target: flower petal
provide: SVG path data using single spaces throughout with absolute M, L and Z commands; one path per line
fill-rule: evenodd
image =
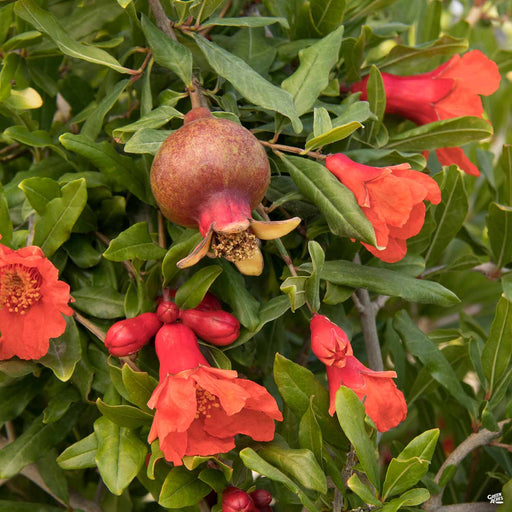
M 264 263 L 262 254 L 258 247 L 250 258 L 245 259 L 234 262 L 238 270 L 242 273 L 246 275 L 253 276 L 258 276 L 262 274 Z
M 189 255 L 177 262 L 177 268 L 186 268 L 194 265 L 200 261 L 207 253 L 211 244 L 212 239 L 214 231 L 213 229 L 213 225 L 211 225 L 205 237 L 194 249 Z
M 468 174 L 475 176 L 479 176 L 480 172 L 476 165 L 473 164 L 467 157 L 464 152 L 462 148 L 458 147 L 451 148 L 442 148 L 436 150 L 436 154 L 441 164 L 445 166 L 455 164 L 462 170 Z
M 289 233 L 299 225 L 302 220 L 298 217 L 294 217 L 290 219 L 279 221 L 263 221 L 251 220 L 250 226 L 252 231 L 256 236 L 258 238 L 262 240 L 273 240 L 284 236 Z

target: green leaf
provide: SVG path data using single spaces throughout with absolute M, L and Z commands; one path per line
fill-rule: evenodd
M 310 151 L 344 139 L 353 133 L 353 132 L 364 125 L 357 121 L 351 121 L 349 123 L 334 127 L 328 131 L 310 139 L 306 142 L 304 152 Z
M 444 169 L 442 175 L 438 175 L 438 180 L 442 181 L 440 185 L 442 194 L 440 204 L 435 207 L 434 218 L 436 224 L 436 228 L 432 236 L 430 244 L 425 256 L 426 264 L 430 266 L 437 262 L 443 251 L 458 233 L 466 217 L 468 209 L 468 199 L 464 184 L 463 175 L 464 173 L 455 166 L 451 166 L 447 169 Z
M 52 199 L 47 205 L 44 213 L 36 223 L 35 229 L 34 244 L 39 245 L 47 257 L 51 257 L 56 251 L 70 236 L 72 228 L 86 205 L 87 197 L 86 183 L 85 179 L 81 178 L 64 185 L 61 190 L 62 197 Z
M 4 104 L 11 109 L 16 110 L 38 109 L 43 105 L 43 101 L 39 93 L 34 89 L 30 87 L 20 90 L 11 90 L 10 96 L 3 101 Z M 53 149 L 57 146 L 52 146 Z
M 43 417 L 43 421 L 45 424 L 57 421 L 63 417 L 67 412 L 72 404 L 80 400 L 80 395 L 77 389 L 73 386 L 66 386 L 59 392 L 50 398 L 47 405 L 44 410 Z
M 392 138 L 386 146 L 389 149 L 393 148 L 400 151 L 419 152 L 427 150 L 432 150 L 447 147 L 454 147 L 488 138 L 493 134 L 492 125 L 486 120 L 476 117 L 465 116 L 451 119 L 432 122 L 413 129 L 402 132 Z
M 153 204 L 154 200 L 151 195 L 149 181 L 149 176 L 147 172 L 141 169 L 137 168 L 132 159 L 128 157 L 118 154 L 109 142 L 105 141 L 97 143 L 82 135 L 76 135 L 69 133 L 65 133 L 58 138 L 65 148 L 78 154 L 86 158 L 106 176 L 110 180 L 115 184 L 114 191 L 127 190 L 133 193 L 136 197 L 149 204 Z
M 383 494 L 382 498 L 385 502 L 389 496 L 400 494 L 416 485 L 427 472 L 436 446 L 439 435 L 439 429 L 432 429 L 424 432 L 410 441 L 397 457 L 392 459 L 387 470 L 383 487 Z
M 257 17 L 248 17 L 226 18 L 221 18 L 215 17 L 211 18 L 206 22 L 202 24 L 203 27 L 212 26 L 224 26 L 247 27 L 253 28 L 266 26 L 278 23 L 285 29 L 289 29 L 289 24 L 287 19 L 282 17 L 271 17 L 259 16 Z
M 110 405 L 104 402 L 99 397 L 95 403 L 102 414 L 112 422 L 121 427 L 125 427 L 129 429 L 133 429 L 143 426 L 150 426 L 153 420 L 153 415 L 150 414 L 130 405 Z
M 336 394 L 336 413 L 341 427 L 347 437 L 353 446 L 360 464 L 364 472 L 375 488 L 379 488 L 379 480 L 376 451 L 373 443 L 367 433 L 364 420 L 365 416 L 365 412 L 364 405 L 352 389 L 341 385 Z
M 61 188 L 55 180 L 45 177 L 32 177 L 22 181 L 18 186 L 24 193 L 31 206 L 41 215 L 43 214 L 48 203 L 53 199 L 61 197 Z
M 145 372 L 135 371 L 130 368 L 129 365 L 123 365 L 122 372 L 122 381 L 128 394 L 129 400 L 144 411 L 148 412 L 151 410 L 147 407 L 147 403 L 158 383 L 158 382 Z
M 55 449 L 51 449 L 44 454 L 36 462 L 36 463 L 42 478 L 52 493 L 66 503 L 69 503 L 69 498 L 68 483 L 65 472 L 59 466 L 56 461 L 57 456 L 57 452 Z
M 411 506 L 411 507 L 422 504 L 430 498 L 430 494 L 428 490 L 424 488 L 416 488 L 408 491 L 398 498 L 394 499 L 383 506 L 380 510 L 380 512 L 395 512 L 404 506 Z
M 499 202 L 507 206 L 512 206 L 512 145 L 505 144 L 502 149 L 502 153 L 499 161 L 499 165 L 496 169 L 496 179 L 501 176 L 502 182 L 498 189 L 499 197 Z
M 268 462 L 293 478 L 306 488 L 314 490 L 323 494 L 327 493 L 327 484 L 325 475 L 314 455 L 309 449 L 297 449 L 285 448 L 275 444 L 267 444 L 259 451 L 259 455 Z
M 256 105 L 282 114 L 290 119 L 296 134 L 302 130 L 302 124 L 295 109 L 292 96 L 286 91 L 270 83 L 238 57 L 200 36 L 195 35 L 194 39 L 212 67 L 218 74 L 230 82 L 237 91 L 248 100 Z
M 292 95 L 296 111 L 299 116 L 310 110 L 316 100 L 320 94 L 329 84 L 329 75 L 332 68 L 338 61 L 342 38 L 343 36 L 344 26 L 340 25 L 332 32 L 314 44 L 304 49 L 299 51 L 299 56 L 300 64 L 296 71 L 282 82 L 281 87 Z
M 509 366 L 512 355 L 512 303 L 503 296 L 501 296 L 498 302 L 488 338 L 485 343 L 482 353 L 482 363 L 484 374 L 489 383 L 488 395 L 491 396 L 495 388 Z
M 176 266 L 177 262 L 189 254 L 198 243 L 200 243 L 203 237 L 200 233 L 195 230 L 191 230 L 187 230 L 172 244 L 164 258 L 162 264 L 162 272 L 164 279 L 164 285 L 168 285 L 172 280 L 181 270 Z
M 369 77 L 367 86 L 368 92 L 368 101 L 370 109 L 380 122 L 384 117 L 386 106 L 386 98 L 383 80 L 378 68 L 376 66 L 372 65 L 370 69 Z
M 72 293 L 75 300 L 73 306 L 82 311 L 90 315 L 100 318 L 109 319 L 124 317 L 124 296 L 109 286 L 92 286 L 80 288 Z
M 351 191 L 343 185 L 322 165 L 304 158 L 283 156 L 282 162 L 303 195 L 315 204 L 323 214 L 332 232 L 339 236 L 353 238 L 376 245 L 374 229 L 358 205 Z
M 430 338 L 423 333 L 415 324 L 405 311 L 402 310 L 396 314 L 393 323 L 394 328 L 396 329 L 408 351 L 415 357 L 417 357 L 428 370 L 432 378 L 438 382 L 462 405 L 472 411 L 476 411 L 476 405 L 474 400 L 465 393 L 460 382 L 451 365 Z
M 50 339 L 49 344 L 49 349 L 46 355 L 39 359 L 39 362 L 48 368 L 50 368 L 59 380 L 66 382 L 71 378 L 77 363 L 81 358 L 81 347 L 78 329 L 73 317 L 65 317 L 66 323 L 66 328 L 63 334 L 57 338 Z
M 105 115 L 110 111 L 121 95 L 128 84 L 131 83 L 126 79 L 118 82 L 96 107 L 88 117 L 83 125 L 80 134 L 92 140 L 97 138 L 101 131 Z
M 0 425 L 15 418 L 22 413 L 28 404 L 41 390 L 40 382 L 32 376 L 21 379 L 14 380 L 12 384 L 0 386 Z M 0 367 L 0 371 L 4 370 Z
M 214 287 L 215 292 L 225 302 L 231 306 L 234 314 L 238 319 L 242 325 L 253 331 L 258 327 L 260 322 L 259 315 L 260 304 L 247 289 L 244 278 L 230 263 L 224 260 L 218 261 L 223 271 L 215 282 Z
M 377 506 L 377 507 L 382 505 L 381 501 L 376 497 L 374 489 L 370 489 L 368 485 L 362 482 L 357 473 L 353 473 L 347 482 L 347 486 L 356 494 L 366 503 Z
M 310 305 L 314 312 L 317 312 L 320 308 L 320 276 L 325 260 L 325 254 L 319 243 L 315 241 L 310 241 L 308 244 L 308 251 L 310 255 L 313 269 L 305 284 L 305 288 L 306 296 Z
M 178 307 L 183 310 L 195 308 L 202 301 L 212 284 L 222 272 L 222 268 L 217 265 L 211 265 L 198 270 L 193 276 L 180 286 L 176 292 L 175 301 Z
M 43 10 L 34 0 L 19 0 L 15 6 L 15 14 L 34 26 L 38 30 L 48 35 L 65 55 L 90 62 L 96 64 L 104 65 L 121 73 L 128 73 L 133 74 L 132 70 L 124 67 L 113 57 L 105 51 L 91 45 L 87 45 L 79 42 L 69 35 L 56 18 L 48 12 Z
M 174 130 L 160 130 L 145 128 L 137 131 L 124 146 L 124 150 L 126 153 L 141 154 L 146 154 L 156 155 L 161 145 Z
M 292 312 L 294 312 L 301 307 L 306 303 L 306 284 L 308 280 L 308 276 L 291 276 L 286 278 L 280 286 L 280 290 L 288 296 L 289 302 Z
M 512 261 L 512 206 L 505 206 L 492 202 L 489 207 L 489 212 L 486 221 L 488 232 L 489 240 L 494 261 L 496 265 L 500 269 Z
M 192 87 L 192 53 L 187 47 L 169 37 L 160 30 L 144 15 L 142 15 L 141 26 L 145 36 L 151 48 L 152 54 L 156 62 L 162 66 L 172 70 L 184 83 L 188 87 Z
M 44 424 L 42 415 L 34 419 L 26 430 L 17 439 L 0 450 L 0 478 L 9 479 L 20 472 L 27 465 L 35 461 L 52 447 L 64 439 L 75 424 L 83 410 L 82 404 L 72 407 L 68 412 L 65 417 L 57 422 L 48 424 Z
M 95 460 L 102 479 L 109 490 L 117 496 L 121 495 L 135 477 L 144 463 L 148 447 L 130 430 L 118 426 L 105 417 L 101 417 L 94 422 L 94 429 L 97 440 L 97 448 Z
M 0 236 L 4 244 L 9 245 L 12 239 L 13 227 L 11 217 L 10 219 L 9 207 L 5 193 L 1 183 L 0 184 Z
M 117 138 L 126 133 L 136 132 L 143 129 L 154 129 L 162 127 L 172 119 L 177 117 L 181 118 L 185 117 L 181 113 L 171 106 L 163 105 L 153 110 L 136 121 L 118 128 L 113 131 L 113 136 Z
M 437 56 L 450 56 L 456 54 L 462 53 L 468 49 L 468 41 L 465 39 L 458 39 L 448 35 L 443 35 L 442 37 L 430 44 L 416 47 L 412 47 L 401 45 L 394 46 L 383 61 L 379 63 L 379 69 L 388 72 L 398 74 L 412 74 L 416 72 L 424 71 L 423 67 L 426 65 L 432 70 L 432 59 Z
M 338 28 L 342 24 L 345 7 L 345 0 L 310 0 L 310 4 L 312 23 L 315 30 L 321 35 L 326 35 Z
M 310 403 L 306 411 L 302 416 L 299 423 L 298 439 L 300 447 L 309 450 L 314 454 L 316 459 L 319 464 L 322 464 L 323 454 L 323 439 L 321 430 L 313 409 L 312 403 L 315 397 L 310 397 Z
M 62 508 L 38 503 L 31 503 L 15 501 L 4 500 L 0 500 L 0 512 L 62 512 Z
M 168 474 L 162 487 L 158 502 L 162 507 L 175 509 L 194 505 L 198 502 L 211 491 L 210 486 L 198 479 L 198 471 L 189 471 L 183 467 L 174 467 Z
M 321 278 L 334 284 L 348 286 L 354 288 L 365 288 L 371 291 L 384 295 L 399 297 L 412 302 L 427 303 L 448 306 L 458 303 L 459 301 L 455 294 L 438 283 L 430 281 L 417 279 L 406 275 L 401 272 L 375 267 L 365 266 L 343 260 L 325 261 L 321 274 Z M 311 271 L 312 265 L 307 263 L 300 266 L 301 270 Z
M 340 430 L 335 421 L 328 413 L 329 405 L 329 395 L 327 391 L 309 370 L 289 360 L 277 353 L 275 358 L 274 367 L 274 378 L 280 393 L 287 405 L 298 418 L 302 418 L 310 406 L 310 400 L 312 396 L 314 397 L 311 405 L 317 420 L 321 428 L 323 436 L 328 442 L 338 447 L 343 441 Z
M 283 484 L 292 492 L 298 495 L 299 498 L 304 505 L 311 512 L 319 512 L 320 509 L 313 503 L 296 483 L 281 471 L 266 461 L 261 457 L 251 448 L 245 448 L 240 451 L 240 457 L 244 465 L 248 468 L 272 480 Z
M 314 113 L 313 134 L 315 138 L 322 134 L 328 131 L 332 128 L 332 124 L 329 113 L 323 106 L 319 108 L 314 108 L 313 113 Z
M 165 256 L 166 250 L 161 247 L 154 242 L 149 233 L 147 222 L 140 222 L 131 226 L 120 234 L 114 239 L 110 243 L 107 249 L 103 254 L 104 257 L 112 261 L 118 261 L 131 260 L 136 258 L 142 260 L 160 259 Z
M 23 144 L 36 148 L 43 148 L 48 147 L 65 159 L 67 159 L 67 155 L 61 148 L 54 144 L 54 143 L 48 132 L 41 130 L 29 131 L 27 127 L 18 125 L 8 127 L 3 133 L 3 136 L 9 139 L 12 139 Z M 35 107 L 28 107 L 24 106 L 19 108 L 37 108 Z

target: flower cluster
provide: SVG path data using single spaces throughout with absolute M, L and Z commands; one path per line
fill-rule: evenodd
M 336 409 L 335 399 L 337 391 L 341 385 L 351 388 L 364 403 L 365 411 L 380 432 L 384 432 L 395 427 L 406 418 L 407 406 L 402 392 L 398 390 L 393 380 L 398 375 L 393 371 L 376 371 L 366 368 L 353 354 L 353 350 L 347 337 L 342 329 L 322 315 L 315 314 L 310 322 L 312 351 L 326 366 L 330 398 L 329 414 L 333 415 Z M 343 412 L 338 410 L 338 414 Z
M 265 489 L 257 489 L 249 493 L 236 487 L 228 487 L 223 491 L 222 498 L 222 512 L 272 512 L 270 505 L 273 496 Z
M 24 247 L 15 251 L 0 243 L 0 361 L 16 356 L 22 359 L 39 359 L 47 353 L 49 348 L 49 339 L 62 335 L 67 327 L 63 315 L 71 316 L 74 312 L 67 304 L 71 300 L 69 285 L 58 279 L 58 270 L 44 255 L 43 251 L 37 246 Z
M 497 65 L 477 49 L 460 56 L 455 54 L 449 61 L 430 72 L 409 76 L 400 76 L 387 73 L 382 73 L 386 97 L 386 113 L 395 114 L 410 120 L 419 125 L 462 116 L 471 116 L 482 117 L 483 111 L 482 102 L 479 95 L 489 96 L 498 89 L 501 77 Z M 439 160 L 444 165 L 456 164 L 467 173 L 476 176 L 480 174 L 478 169 L 465 155 L 462 149 L 453 147 L 435 150 Z M 367 100 L 367 77 L 351 86 L 351 91 L 362 93 L 361 99 Z

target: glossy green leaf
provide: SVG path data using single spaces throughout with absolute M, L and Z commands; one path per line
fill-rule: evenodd
M 340 430 L 335 421 L 328 413 L 329 405 L 329 395 L 327 391 L 310 371 L 306 368 L 295 363 L 279 354 L 276 354 L 274 365 L 274 378 L 280 393 L 287 405 L 294 413 L 298 418 L 302 418 L 310 406 L 310 397 L 314 396 L 312 403 L 312 407 L 318 422 L 321 428 L 323 436 L 328 442 L 337 446 L 343 441 Z
M 73 297 L 75 298 L 74 307 L 79 310 L 96 317 L 110 319 L 124 317 L 124 296 L 112 288 L 107 286 L 94 286 L 81 288 L 73 292 Z
M 51 178 L 41 177 L 32 177 L 24 180 L 18 185 L 20 189 L 22 189 L 31 206 L 41 215 L 43 214 L 49 201 L 56 198 L 61 197 L 61 188 L 57 182 Z
M 282 17 L 270 17 L 261 16 L 257 17 L 249 17 L 223 18 L 213 17 L 201 25 L 204 27 L 211 26 L 224 26 L 247 27 L 255 28 L 258 27 L 262 27 L 278 23 L 285 29 L 289 29 L 289 24 L 287 19 Z
M 438 382 L 462 405 L 470 410 L 475 410 L 475 401 L 465 393 L 459 380 L 452 367 L 443 354 L 432 341 L 429 337 L 424 334 L 415 324 L 405 311 L 402 310 L 396 314 L 393 323 L 394 328 L 396 329 L 408 351 L 415 357 L 417 357 L 428 370 L 432 378 Z
M 299 445 L 301 448 L 310 450 L 314 455 L 318 463 L 321 464 L 323 457 L 323 439 L 321 430 L 314 411 L 312 404 L 314 397 L 311 397 L 309 406 L 300 419 L 298 435 Z
M 282 161 L 302 194 L 316 205 L 323 214 L 332 232 L 337 235 L 353 238 L 375 245 L 375 236 L 372 226 L 358 205 L 351 191 L 345 187 L 322 165 L 304 158 L 283 156 Z
M 140 154 L 147 154 L 156 155 L 161 145 L 173 131 L 171 130 L 159 130 L 147 128 L 143 128 L 134 133 L 134 134 L 126 143 L 123 150 L 127 153 Z
M 198 231 L 186 230 L 179 239 L 178 239 L 171 245 L 164 258 L 162 264 L 162 272 L 164 279 L 164 285 L 168 285 L 172 280 L 181 270 L 176 266 L 177 262 L 185 257 L 193 250 L 195 246 L 201 242 L 202 236 Z
M 401 272 L 358 264 L 343 260 L 325 262 L 321 274 L 321 278 L 334 284 L 348 286 L 354 288 L 365 288 L 371 291 L 384 295 L 399 297 L 412 302 L 429 303 L 445 306 L 456 304 L 459 300 L 454 293 L 436 282 L 417 279 L 406 275 Z M 311 271 L 312 265 L 308 263 L 301 265 L 301 269 Z
M 87 239 L 76 234 L 72 234 L 69 240 L 65 243 L 63 247 L 74 264 L 81 268 L 89 268 L 95 266 L 101 261 L 102 253 L 94 248 Z
M 20 415 L 29 403 L 40 391 L 40 383 L 32 376 L 21 379 L 14 380 L 10 385 L 0 386 L 0 423 L 4 423 L 13 419 Z
M 367 433 L 364 420 L 365 416 L 365 412 L 364 405 L 352 389 L 341 385 L 336 394 L 336 413 L 341 427 L 349 440 L 353 446 L 360 464 L 369 481 L 378 489 L 379 487 L 379 480 L 376 451 L 375 447 Z
M 288 296 L 290 305 L 292 312 L 294 312 L 301 307 L 306 303 L 306 285 L 308 280 L 308 276 L 291 276 L 286 278 L 280 286 L 280 290 Z
M 114 239 L 110 243 L 107 249 L 103 254 L 104 257 L 112 261 L 118 261 L 131 260 L 136 258 L 142 260 L 159 259 L 165 256 L 167 251 L 154 242 L 148 230 L 147 222 L 140 222 L 131 226 L 120 234 Z
M 39 471 L 43 480 L 50 490 L 53 493 L 65 503 L 69 503 L 69 496 L 68 483 L 65 472 L 63 470 L 56 462 L 57 452 L 53 447 L 52 449 L 43 454 L 36 462 Z
M 505 144 L 502 149 L 502 153 L 499 161 L 499 165 L 496 169 L 496 181 L 500 176 L 501 180 L 498 192 L 499 196 L 499 203 L 508 206 L 512 206 L 512 145 Z
M 58 138 L 65 148 L 78 154 L 86 158 L 106 176 L 110 180 L 116 185 L 114 191 L 127 190 L 131 192 L 140 199 L 150 204 L 154 202 L 150 191 L 149 176 L 146 172 L 138 168 L 130 158 L 118 154 L 114 148 L 106 141 L 99 143 L 94 142 L 82 135 L 76 135 L 69 133 L 65 133 Z
M 10 3 L 0 8 L 0 46 L 4 42 L 6 38 L 9 31 L 10 26 L 13 21 L 13 12 L 14 4 Z
M 68 158 L 63 150 L 54 143 L 48 132 L 41 130 L 30 131 L 26 126 L 15 125 L 7 128 L 3 133 L 5 137 L 35 148 L 43 148 L 48 147 L 64 158 Z M 18 108 L 37 108 L 35 107 L 21 106 Z M 42 105 L 38 105 L 38 107 Z
M 512 303 L 503 296 L 501 296 L 498 302 L 488 338 L 485 343 L 482 353 L 482 367 L 489 384 L 488 391 L 490 397 L 509 366 L 512 355 Z
M 147 407 L 147 403 L 158 383 L 158 382 L 145 372 L 135 371 L 128 365 L 123 365 L 122 370 L 122 380 L 130 400 L 134 404 L 144 411 L 148 412 L 151 410 Z
M 439 429 L 432 429 L 424 432 L 410 441 L 397 457 L 392 459 L 388 467 L 384 481 L 382 498 L 385 502 L 388 497 L 403 493 L 418 483 L 423 476 L 427 473 L 439 436 Z
M 293 103 L 293 97 L 286 91 L 270 83 L 238 57 L 200 36 L 196 36 L 195 40 L 211 66 L 218 74 L 230 82 L 246 99 L 259 106 L 282 114 L 290 119 L 294 129 L 297 133 L 301 131 L 302 124 L 298 116 Z
M 313 503 L 297 484 L 284 473 L 261 457 L 251 448 L 245 448 L 240 451 L 240 457 L 245 466 L 254 471 L 274 481 L 284 484 L 289 490 L 298 495 L 299 498 L 304 505 L 311 512 L 319 512 L 320 509 Z
M 435 207 L 434 216 L 436 227 L 432 235 L 429 247 L 424 257 L 427 265 L 431 266 L 437 262 L 443 251 L 459 231 L 466 217 L 468 210 L 468 199 L 463 179 L 464 173 L 455 166 L 451 166 L 447 169 L 443 169 L 443 174 L 436 178 L 441 181 L 440 186 L 442 195 L 440 204 Z
M 36 223 L 35 229 L 34 244 L 39 245 L 47 257 L 51 257 L 55 252 L 70 236 L 72 228 L 79 217 L 85 206 L 87 201 L 86 181 L 82 178 L 64 185 L 61 190 L 62 196 L 51 200 L 47 205 L 43 215 Z
M 138 427 L 151 425 L 153 419 L 152 415 L 137 408 L 129 405 L 110 405 L 98 398 L 95 403 L 102 414 L 112 422 L 121 427 L 125 427 L 129 429 L 139 428 Z
M 9 212 L 9 207 L 6 196 L 3 188 L 1 183 L 0 186 L 0 235 L 4 244 L 10 244 L 12 239 L 13 227 Z
M 158 502 L 162 507 L 175 509 L 194 505 L 200 501 L 207 494 L 211 491 L 211 487 L 197 478 L 198 471 L 189 471 L 183 467 L 174 467 L 167 476 L 162 487 Z
M 49 349 L 47 354 L 38 360 L 39 362 L 48 368 L 50 368 L 58 379 L 64 382 L 68 381 L 71 377 L 77 363 L 81 357 L 81 347 L 78 329 L 73 317 L 65 317 L 66 321 L 66 329 L 62 335 L 57 338 L 53 338 L 49 340 Z
M 131 430 L 118 426 L 105 417 L 101 417 L 94 422 L 94 430 L 97 440 L 97 447 L 95 461 L 103 481 L 109 490 L 114 494 L 119 496 L 135 477 L 144 463 L 148 449 L 146 443 L 142 442 Z
M 381 501 L 375 496 L 374 490 L 369 487 L 368 483 L 363 483 L 359 477 L 357 473 L 353 473 L 347 481 L 347 486 L 364 501 L 364 502 L 378 507 L 382 505 Z
M 259 451 L 259 455 L 265 460 L 285 473 L 292 477 L 304 487 L 314 490 L 323 494 L 327 493 L 327 484 L 325 475 L 314 455 L 309 449 L 295 449 L 287 448 L 274 444 L 268 444 Z
M 422 504 L 430 498 L 430 494 L 428 490 L 424 488 L 416 488 L 408 491 L 398 498 L 392 500 L 384 505 L 380 510 L 380 512 L 395 512 L 401 508 L 407 506 L 416 506 Z
M 351 121 L 349 123 L 335 127 L 323 133 L 308 140 L 305 145 L 305 152 L 323 147 L 324 146 L 344 139 L 363 126 L 359 121 Z
M 328 131 L 332 128 L 332 123 L 330 118 L 329 113 L 323 106 L 319 108 L 314 108 L 313 111 L 314 116 L 313 129 L 313 134 L 315 138 L 322 134 Z
M 222 267 L 215 265 L 211 265 L 201 269 L 192 275 L 193 276 L 180 286 L 176 292 L 175 301 L 178 307 L 183 310 L 195 308 L 201 302 L 213 283 L 222 272 Z
M 36 460 L 48 450 L 64 439 L 75 424 L 83 410 L 82 405 L 78 405 L 71 408 L 64 418 L 56 422 L 44 425 L 42 415 L 34 419 L 26 430 L 17 439 L 0 450 L 0 478 L 8 479 L 19 473 L 26 465 Z
M 338 60 L 339 52 L 343 35 L 344 26 L 340 25 L 337 29 L 325 36 L 325 37 L 309 47 L 299 51 L 299 58 L 300 64 L 296 71 L 282 82 L 282 88 L 290 93 L 293 97 L 295 108 L 299 116 L 310 110 L 315 101 L 323 90 L 328 86 L 329 80 L 329 75 L 332 68 Z
M 312 264 L 312 272 L 306 282 L 305 287 L 306 296 L 310 305 L 314 312 L 318 311 L 320 307 L 320 281 L 321 273 L 325 259 L 325 254 L 321 246 L 315 241 L 310 241 L 308 244 L 308 251 L 310 255 Z
M 310 0 L 310 4 L 312 23 L 313 27 L 317 31 L 319 35 L 326 35 L 332 32 L 340 26 L 343 20 L 345 5 L 345 0 L 330 0 L 326 2 L 325 0 Z
M 505 206 L 492 202 L 489 207 L 489 212 L 486 221 L 489 239 L 494 262 L 498 268 L 502 268 L 512 261 L 512 206 Z
M 168 123 L 171 119 L 178 117 L 183 118 L 184 115 L 171 106 L 163 105 L 153 110 L 134 122 L 123 126 L 114 130 L 113 133 L 113 137 L 118 137 L 125 133 L 132 133 L 144 129 L 156 129 L 161 127 Z
M 62 26 L 55 16 L 44 10 L 33 0 L 19 0 L 15 6 L 15 14 L 34 26 L 38 30 L 48 35 L 55 43 L 63 53 L 71 57 L 87 61 L 96 64 L 103 65 L 122 73 L 131 73 L 131 70 L 122 66 L 115 58 L 105 51 L 91 45 L 86 45 L 74 39 Z
M 486 120 L 476 117 L 471 117 L 468 116 L 432 122 L 400 133 L 392 138 L 387 145 L 387 149 L 395 149 L 401 151 L 418 152 L 448 147 L 460 146 L 467 143 L 478 141 L 489 138 L 493 133 L 492 125 Z
M 65 415 L 73 403 L 78 402 L 80 398 L 80 394 L 76 388 L 72 386 L 63 387 L 62 391 L 53 396 L 48 402 L 48 403 L 44 410 L 43 417 L 43 421 L 45 424 L 57 421 Z

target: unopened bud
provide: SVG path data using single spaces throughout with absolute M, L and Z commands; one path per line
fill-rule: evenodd
M 167 301 L 162 301 L 158 306 L 156 313 L 158 317 L 161 322 L 166 324 L 175 322 L 179 316 L 179 309 L 175 303 Z
M 244 491 L 235 487 L 229 487 L 224 490 L 222 498 L 222 512 L 255 512 L 254 502 L 247 492 Z
M 215 296 L 209 292 L 207 292 L 202 301 L 195 309 L 202 311 L 217 311 L 223 309 L 220 300 Z
M 311 348 L 316 357 L 327 366 L 333 366 L 339 368 L 345 367 L 347 357 L 353 355 L 353 351 L 347 336 L 343 330 L 323 315 L 315 314 L 310 324 L 311 334 Z
M 155 335 L 162 324 L 155 313 L 144 313 L 136 317 L 119 321 L 112 325 L 108 331 L 105 338 L 105 345 L 111 354 L 118 357 L 126 356 L 134 353 L 141 349 Z
M 249 494 L 257 508 L 262 509 L 265 507 L 269 506 L 272 500 L 272 496 L 270 492 L 264 489 L 257 489 Z
M 182 311 L 180 317 L 182 322 L 193 330 L 197 336 L 203 340 L 218 346 L 224 346 L 229 344 L 238 338 L 240 330 L 240 324 L 236 317 L 229 313 L 221 310 L 215 311 L 199 311 L 196 309 Z

